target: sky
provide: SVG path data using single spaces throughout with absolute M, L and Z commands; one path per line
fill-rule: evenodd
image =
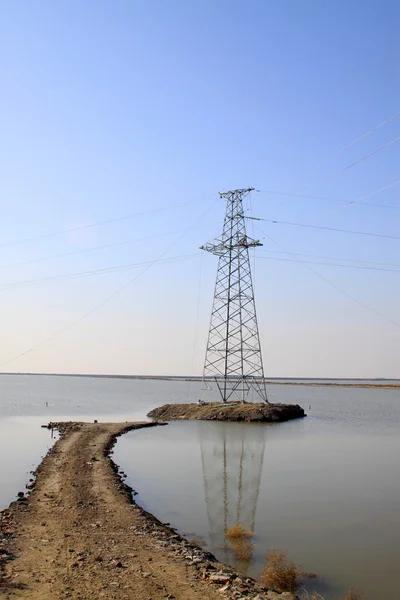
M 246 207 L 247 213 L 268 221 L 248 221 L 248 233 L 265 244 L 252 257 L 265 375 L 272 377 L 400 377 L 400 198 L 400 139 L 400 98 L 399 43 L 400 5 L 396 0 L 337 1 L 305 0 L 196 1 L 176 0 L 58 0 L 15 1 L 0 5 L 0 204 L 0 287 L 1 319 L 0 372 L 24 372 L 192 375 L 202 371 L 218 259 L 198 249 L 220 232 L 225 208 L 218 191 L 255 186 Z M 371 235 L 334 231 L 318 227 L 375 233 Z

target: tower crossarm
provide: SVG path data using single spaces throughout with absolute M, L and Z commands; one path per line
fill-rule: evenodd
M 258 240 L 254 240 L 246 236 L 243 236 L 240 240 L 232 242 L 230 241 L 224 241 L 216 239 L 214 242 L 209 242 L 204 245 L 200 246 L 200 249 L 211 253 L 215 255 L 220 256 L 231 251 L 236 248 L 244 248 L 259 247 L 264 245 Z

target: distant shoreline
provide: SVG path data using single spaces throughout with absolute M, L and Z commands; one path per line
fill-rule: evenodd
M 374 378 L 370 379 L 366 378 L 284 378 L 265 378 L 266 385 L 293 385 L 319 387 L 317 386 L 328 387 L 370 388 L 391 389 L 400 388 L 400 379 Z M 59 377 L 77 377 L 88 378 L 111 379 L 128 379 L 143 380 L 166 381 L 176 381 L 199 382 L 203 381 L 202 377 L 196 376 L 168 376 L 146 375 L 133 375 L 97 374 L 53 373 L 30 373 L 26 372 L 16 373 L 5 372 L 0 375 L 19 376 L 36 376 Z M 213 380 L 209 379 L 210 383 Z
M 319 381 L 311 380 L 307 382 L 299 381 L 266 381 L 266 385 L 294 385 L 312 387 L 324 386 L 331 387 L 361 388 L 380 388 L 388 389 L 395 388 L 400 388 L 400 383 L 365 383 L 355 381 L 355 383 L 350 383 L 334 381 L 330 382 L 326 381 Z

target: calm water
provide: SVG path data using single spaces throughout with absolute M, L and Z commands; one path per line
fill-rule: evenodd
M 311 585 L 329 599 L 337 598 L 352 585 L 370 599 L 398 600 L 400 596 L 399 560 L 400 504 L 400 390 L 359 389 L 270 385 L 269 390 L 271 401 L 298 402 L 305 407 L 309 415 L 307 419 L 271 426 L 198 422 L 173 423 L 165 427 L 132 432 L 120 438 L 115 450 L 115 459 L 129 475 L 128 481 L 139 493 L 136 499 L 162 520 L 170 522 L 181 531 L 202 540 L 220 559 L 234 563 L 234 557 L 224 538 L 225 528 L 239 522 L 254 531 L 254 559 L 250 565 L 238 565 L 256 577 L 267 548 L 283 549 L 307 571 L 319 574 Z M 150 408 L 166 402 L 179 402 L 198 398 L 199 383 L 39 376 L 0 376 L 0 506 L 6 506 L 15 496 L 52 442 L 48 431 L 40 428 L 40 424 L 60 418 L 112 420 L 143 419 Z

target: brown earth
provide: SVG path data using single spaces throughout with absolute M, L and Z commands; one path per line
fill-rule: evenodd
M 60 431 L 61 436 L 36 470 L 36 480 L 29 499 L 24 498 L 12 503 L 8 509 L 1 512 L 0 559 L 0 597 L 9 600 L 18 598 L 33 600 L 97 600 L 103 599 L 149 600 L 174 599 L 181 600 L 252 599 L 295 598 L 290 594 L 275 594 L 253 580 L 220 563 L 210 554 L 179 536 L 173 529 L 159 521 L 132 502 L 131 489 L 124 484 L 109 454 L 117 436 L 131 429 L 155 425 L 157 423 L 93 423 L 61 423 L 52 425 Z
M 282 422 L 297 418 L 302 418 L 306 416 L 303 409 L 298 405 L 277 404 L 263 403 L 244 403 L 233 402 L 224 404 L 219 403 L 193 404 L 167 404 L 150 411 L 147 416 L 156 419 L 160 419 L 164 421 L 193 419 L 202 420 L 235 421 L 258 422 Z

